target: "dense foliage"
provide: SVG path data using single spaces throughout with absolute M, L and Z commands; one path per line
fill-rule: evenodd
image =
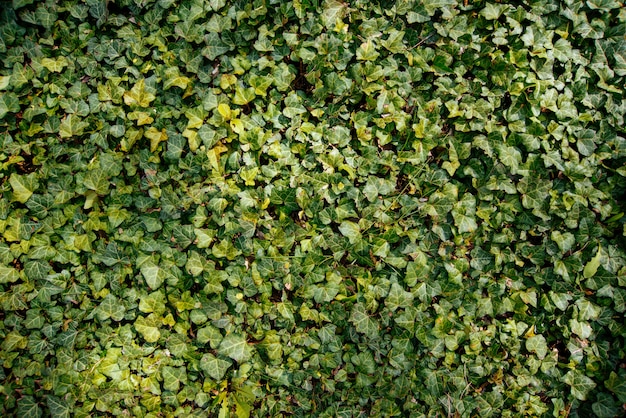
M 0 3 L 0 416 L 160 416 L 560 416 L 611 417 L 623 414 L 626 401 L 626 256 L 625 252 L 626 140 L 625 128 L 626 7 L 618 0 L 528 0 L 514 5 L 476 0 L 399 0 L 395 1 L 279 0 L 16 0 Z

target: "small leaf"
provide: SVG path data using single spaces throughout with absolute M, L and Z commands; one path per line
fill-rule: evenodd
M 23 336 L 17 331 L 10 331 L 5 337 L 1 345 L 2 350 L 6 352 L 10 352 L 16 350 L 23 349 L 27 346 L 28 342 L 28 338 Z
M 606 388 L 614 394 L 622 404 L 626 403 L 626 373 L 623 368 L 617 372 L 612 371 L 610 374 L 608 379 L 605 383 Z
M 93 170 L 88 171 L 84 178 L 83 182 L 84 186 L 91 190 L 95 191 L 98 195 L 105 196 L 108 192 L 110 183 L 108 179 L 104 170 L 98 168 Z
M 398 283 L 392 283 L 390 290 L 385 300 L 385 304 L 391 311 L 395 311 L 399 308 L 405 308 L 411 306 L 413 301 L 414 297 L 410 292 L 406 292 Z
M 154 290 L 159 288 L 163 283 L 166 277 L 165 273 L 161 267 L 157 265 L 152 262 L 148 262 L 141 266 L 140 270 L 149 287 Z
M 160 143 L 167 141 L 168 137 L 165 128 L 161 129 L 160 131 L 154 127 L 150 127 L 149 129 L 144 132 L 144 136 L 150 140 L 150 152 L 154 153 L 157 150 Z
M 21 108 L 20 109 L 19 99 L 14 93 L 11 92 L 7 93 L 3 93 L 0 97 L 0 119 L 2 119 L 10 112 L 15 113 L 19 112 Z
M 100 321 L 104 321 L 110 318 L 116 321 L 121 321 L 124 317 L 125 311 L 125 307 L 123 303 L 116 297 L 112 294 L 108 294 L 103 300 L 98 307 L 97 317 Z
M 357 60 L 368 61 L 375 61 L 379 57 L 380 53 L 377 51 L 375 42 L 371 39 L 366 40 L 368 41 L 362 43 L 359 47 L 356 52 L 356 56 Z

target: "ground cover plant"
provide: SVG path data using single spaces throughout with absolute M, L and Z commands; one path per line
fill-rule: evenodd
M 611 417 L 623 415 L 626 402 L 625 323 L 626 284 L 625 239 L 626 150 L 624 81 L 626 74 L 626 7 L 617 0 L 492 2 L 468 0 L 400 0 L 396 1 L 278 0 L 14 0 L 0 5 L 0 415 L 22 417 L 157 416 L 482 417 L 496 416 Z

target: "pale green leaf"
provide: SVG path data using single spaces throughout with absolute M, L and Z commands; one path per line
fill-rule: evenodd
M 221 381 L 224 377 L 228 369 L 232 365 L 232 361 L 226 358 L 216 357 L 209 353 L 203 355 L 202 359 L 200 361 L 200 366 L 203 371 L 216 381 Z
M 134 324 L 135 329 L 142 335 L 146 342 L 151 343 L 157 342 L 161 335 L 159 328 L 160 328 L 158 317 L 157 318 L 153 312 L 147 317 L 139 316 Z
M 252 349 L 243 335 L 233 333 L 228 335 L 223 339 L 218 348 L 218 353 L 231 358 L 239 363 L 248 361 L 251 357 L 252 353 Z
M 181 386 L 187 383 L 187 372 L 185 366 L 177 367 L 168 366 L 164 366 L 161 373 L 163 380 L 163 385 L 164 389 L 169 391 L 178 392 Z
M 149 107 L 151 102 L 155 100 L 156 96 L 147 90 L 144 78 L 142 78 L 134 84 L 130 91 L 125 92 L 123 95 L 124 103 L 129 106 L 134 107 L 138 106 L 141 107 Z
M 75 114 L 69 114 L 62 120 L 59 129 L 59 134 L 61 138 L 70 138 L 83 135 L 85 129 L 89 127 L 89 123 L 83 121 L 80 117 Z
M 601 263 L 602 251 L 602 247 L 598 245 L 598 249 L 595 256 L 585 265 L 583 272 L 583 276 L 588 279 L 592 277 L 596 274 Z
M 353 306 L 350 317 L 350 322 L 353 323 L 357 332 L 364 334 L 367 338 L 374 339 L 379 336 L 379 326 L 377 322 L 369 315 L 365 307 L 362 303 L 357 303 Z
M 406 291 L 397 283 L 392 283 L 390 290 L 385 300 L 385 304 L 391 311 L 395 311 L 399 308 L 406 308 L 412 305 L 414 297 L 411 293 Z
M 339 225 L 339 230 L 343 236 L 348 237 L 350 244 L 355 244 L 360 241 L 362 237 L 359 225 L 357 223 L 350 221 L 344 221 Z
M 17 201 L 21 203 L 26 203 L 32 195 L 34 191 L 38 188 L 38 181 L 36 173 L 31 173 L 27 175 L 19 175 L 15 173 L 12 173 L 9 178 L 9 182 L 13 191 L 13 198 Z
M 539 334 L 528 338 L 526 341 L 526 349 L 531 352 L 535 353 L 539 359 L 544 359 L 548 351 L 548 347 L 544 336 Z
M 564 383 L 568 384 L 570 386 L 572 395 L 577 399 L 582 401 L 586 400 L 589 393 L 596 387 L 596 383 L 591 379 L 585 375 L 582 371 L 576 370 L 570 370 L 563 378 Z

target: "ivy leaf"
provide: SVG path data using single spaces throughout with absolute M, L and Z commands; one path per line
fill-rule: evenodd
M 216 357 L 209 353 L 204 354 L 200 362 L 200 366 L 204 372 L 208 374 L 211 378 L 218 382 L 221 381 L 232 364 L 232 361 L 220 357 Z
M 218 57 L 230 51 L 231 47 L 222 41 L 218 33 L 208 33 L 204 38 L 206 45 L 202 50 L 202 54 L 207 58 L 212 61 Z
M 536 335 L 529 337 L 526 341 L 526 349 L 531 352 L 534 352 L 540 360 L 544 359 L 548 351 L 548 348 L 545 337 L 542 335 Z
M 20 277 L 19 271 L 15 268 L 11 267 L 0 266 L 0 284 L 16 282 Z
M 104 170 L 99 168 L 92 170 L 88 171 L 85 176 L 83 182 L 84 186 L 100 195 L 106 195 L 108 192 L 110 183 L 108 179 Z
M 568 384 L 570 386 L 572 395 L 577 399 L 582 401 L 586 400 L 589 393 L 596 387 L 596 383 L 592 379 L 588 377 L 582 372 L 578 370 L 570 370 L 563 378 L 564 383 Z
M 154 290 L 159 288 L 163 283 L 167 277 L 166 274 L 160 266 L 151 261 L 149 261 L 141 266 L 140 271 L 149 287 Z
M 168 137 L 165 129 L 159 130 L 154 127 L 151 127 L 144 132 L 144 136 L 150 140 L 150 152 L 154 153 L 157 150 L 160 143 L 167 141 Z
M 239 363 L 248 361 L 252 355 L 252 350 L 243 335 L 233 333 L 226 336 L 221 342 L 217 350 L 221 354 L 231 358 Z
M 354 324 L 355 328 L 358 332 L 363 334 L 370 339 L 376 339 L 379 335 L 379 326 L 375 320 L 369 316 L 365 307 L 363 304 L 359 302 L 354 305 L 352 309 L 349 321 Z
M 357 60 L 366 61 L 374 61 L 378 58 L 380 54 L 377 50 L 377 47 L 375 43 L 372 39 L 368 39 L 368 40 L 362 43 L 359 47 L 356 52 L 356 56 Z
M 327 28 L 335 28 L 337 21 L 343 19 L 343 14 L 347 6 L 342 2 L 338 0 L 326 0 L 322 9 L 322 19 L 324 23 Z
M 486 3 L 484 8 L 481 9 L 480 14 L 483 17 L 488 20 L 495 20 L 499 19 L 501 15 L 509 9 L 508 5 L 490 3 Z
M 11 92 L 7 93 L 3 93 L 0 97 L 0 119 L 4 118 L 9 112 L 16 113 L 20 111 L 19 99 L 14 93 Z
M 13 199 L 21 203 L 26 203 L 30 199 L 34 192 L 38 187 L 37 173 L 32 173 L 25 175 L 19 175 L 13 172 L 9 178 L 9 182 L 13 191 Z
M 40 418 L 43 414 L 43 412 L 39 405 L 32 396 L 26 396 L 18 401 L 18 405 L 17 412 L 20 417 L 27 418 Z
M 587 279 L 591 278 L 596 274 L 601 263 L 602 252 L 602 248 L 603 247 L 599 246 L 595 256 L 585 265 L 583 272 L 583 276 Z
M 55 59 L 51 58 L 42 58 L 41 62 L 42 66 L 43 66 L 51 72 L 59 73 L 63 71 L 63 68 L 67 66 L 68 62 L 66 58 L 62 56 Z
M 385 304 L 391 311 L 395 311 L 399 308 L 403 308 L 411 306 L 413 302 L 414 296 L 410 292 L 406 292 L 398 283 L 392 283 L 388 294 L 385 300 Z
M 614 394 L 616 395 L 620 403 L 626 403 L 626 373 L 622 370 L 617 372 L 612 371 L 609 376 L 608 380 L 605 382 L 605 386 Z
M 164 389 L 177 393 L 180 389 L 181 384 L 187 384 L 187 372 L 185 366 L 178 367 L 164 366 L 161 372 L 163 379 L 163 385 Z
M 553 186 L 551 181 L 534 177 L 524 177 L 517 185 L 518 192 L 522 193 L 522 203 L 525 208 L 532 209 L 541 209 L 544 205 L 549 194 L 550 188 Z
M 135 83 L 131 90 L 124 93 L 123 96 L 124 102 L 127 106 L 136 107 L 149 107 L 151 102 L 155 100 L 156 96 L 148 91 L 146 87 L 145 81 L 146 80 L 142 78 Z
M 71 414 L 71 410 L 69 406 L 66 401 L 56 396 L 48 395 L 47 398 L 47 405 L 50 413 L 52 417 L 59 418 L 70 418 Z
M 361 241 L 362 237 L 359 225 L 357 223 L 350 221 L 344 221 L 339 225 L 339 230 L 343 236 L 348 237 L 350 244 L 355 244 Z
M 135 329 L 139 332 L 148 343 L 153 343 L 157 342 L 160 338 L 161 334 L 159 330 L 160 326 L 158 318 L 154 313 L 152 313 L 146 317 L 140 316 L 137 318 L 134 324 Z
M 104 321 L 109 318 L 110 318 L 116 321 L 121 321 L 124 317 L 125 311 L 125 307 L 123 303 L 117 298 L 113 294 L 108 294 L 103 300 L 100 304 L 97 309 L 97 316 L 100 321 Z
M 82 121 L 80 117 L 75 114 L 69 114 L 62 120 L 59 129 L 59 135 L 63 138 L 70 138 L 83 135 L 84 131 L 90 125 L 86 122 Z
M 28 340 L 27 338 L 23 336 L 17 331 L 12 331 L 7 333 L 0 347 L 6 352 L 10 352 L 16 350 L 23 349 L 27 346 Z

